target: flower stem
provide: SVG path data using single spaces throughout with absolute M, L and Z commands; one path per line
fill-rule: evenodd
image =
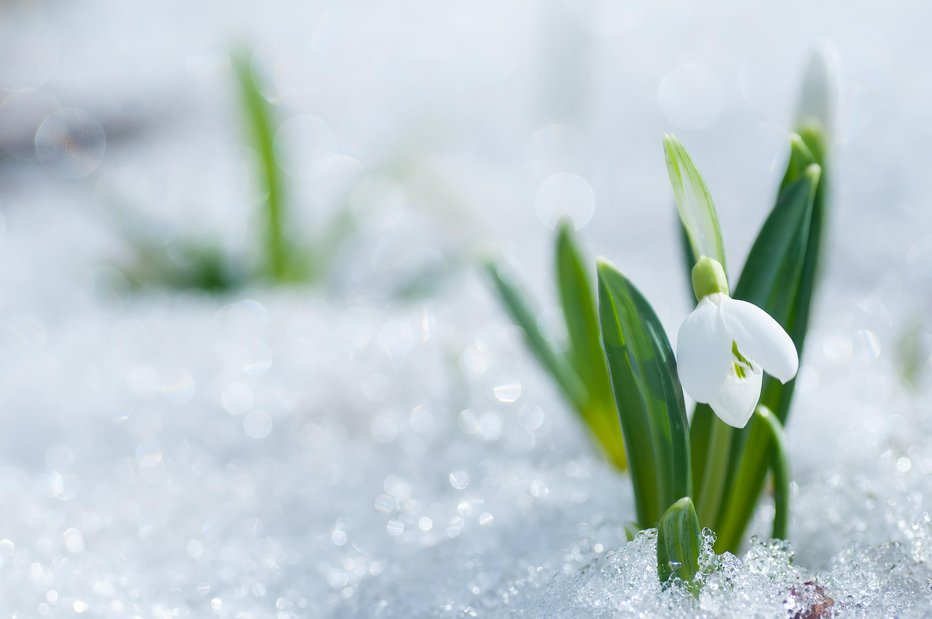
M 720 512 L 729 459 L 732 432 L 728 425 L 716 418 L 712 420 L 707 453 L 708 457 L 705 462 L 705 470 L 702 476 L 702 483 L 697 497 L 696 504 L 700 521 L 703 526 L 714 528 Z

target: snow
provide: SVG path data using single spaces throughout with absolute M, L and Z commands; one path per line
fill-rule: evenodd
M 748 10 L 733 2 L 617 6 L 611 2 L 476 3 L 454 9 L 411 0 L 377 7 L 359 2 L 159 4 L 142 8 L 82 2 L 7 9 L 3 54 L 42 50 L 0 74 L 0 115 L 0 213 L 0 429 L 0 612 L 6 616 L 178 617 L 649 616 L 926 616 L 932 613 L 932 422 L 926 410 L 932 384 L 921 370 L 915 388 L 903 380 L 902 340 L 918 340 L 920 367 L 928 355 L 930 193 L 922 150 L 930 139 L 928 74 L 914 59 L 927 48 L 928 9 L 910 4 L 790 3 Z M 659 136 L 674 129 L 704 171 L 720 212 L 731 269 L 739 264 L 773 197 L 800 75 L 810 49 L 818 44 L 834 55 L 841 86 L 827 263 L 789 425 L 794 479 L 790 545 L 765 540 L 772 507 L 763 501 L 741 554 L 703 557 L 710 570 L 700 597 L 656 582 L 653 532 L 627 542 L 624 526 L 634 515 L 630 485 L 600 459 L 582 428 L 531 359 L 472 264 L 479 253 L 501 252 L 542 303 L 542 324 L 558 332 L 550 269 L 551 224 L 564 199 L 591 254 L 607 255 L 643 289 L 672 335 L 688 310 Z M 153 244 L 211 237 L 243 260 L 255 259 L 256 196 L 237 122 L 224 54 L 236 36 L 253 42 L 294 131 L 279 144 L 291 175 L 295 233 L 317 229 L 345 204 L 358 217 L 323 286 L 288 290 L 253 286 L 218 296 L 163 290 L 129 291 L 122 273 L 129 255 L 120 220 L 141 218 Z M 61 148 L 55 132 L 62 122 L 85 127 L 77 149 Z M 440 273 L 425 295 L 398 292 L 424 271 Z

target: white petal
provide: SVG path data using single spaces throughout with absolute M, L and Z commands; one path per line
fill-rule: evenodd
M 738 347 L 739 351 L 745 358 L 758 364 L 768 373 L 785 383 L 796 375 L 799 363 L 797 351 L 791 338 L 777 322 L 763 310 L 748 302 L 727 298 L 721 304 L 723 319 L 728 330 Z
M 739 378 L 732 366 L 721 389 L 711 400 L 709 404 L 720 419 L 729 425 L 738 428 L 745 427 L 759 401 L 762 381 L 762 373 L 759 369 L 753 370 L 746 370 L 746 378 Z
M 724 324 L 719 307 L 706 297 L 686 319 L 680 327 L 677 340 L 677 363 L 679 378 L 686 392 L 697 402 L 708 402 L 721 388 L 732 362 L 731 346 L 732 340 Z

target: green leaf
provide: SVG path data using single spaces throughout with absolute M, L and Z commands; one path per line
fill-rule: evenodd
M 698 582 L 694 580 L 699 570 L 699 558 L 701 550 L 701 531 L 696 511 L 690 498 L 685 496 L 671 505 L 663 515 L 658 525 L 657 542 L 657 562 L 659 579 L 665 587 L 672 578 L 678 578 L 685 582 L 691 592 L 698 595 Z
M 572 225 L 567 219 L 559 224 L 556 247 L 556 262 L 557 282 L 561 304 L 569 338 L 569 358 L 576 374 L 584 383 L 586 394 L 581 410 L 583 417 L 610 460 L 618 469 L 625 470 L 627 463 L 619 417 L 615 407 L 605 356 L 602 346 L 599 322 L 595 299 L 583 258 L 574 237 Z
M 603 343 L 608 361 L 614 396 L 620 417 L 627 451 L 639 525 L 644 528 L 655 526 L 664 510 L 677 499 L 691 494 L 691 481 L 688 430 L 682 391 L 678 378 L 674 356 L 661 323 L 651 307 L 638 290 L 619 272 L 605 261 L 598 264 L 599 304 Z
M 714 204 L 709 191 L 701 175 L 683 145 L 673 135 L 664 135 L 664 147 L 668 172 L 681 222 L 688 238 L 694 264 L 703 255 L 717 260 L 725 269 L 726 265 L 723 241 Z
M 779 188 L 778 195 L 783 193 L 804 174 L 807 167 L 817 162 L 811 150 L 801 135 L 794 133 L 789 137 L 790 147 L 790 154 L 786 169 Z
M 243 115 L 251 145 L 259 156 L 258 181 L 266 196 L 264 203 L 265 226 L 263 248 L 265 255 L 266 271 L 271 281 L 282 282 L 289 279 L 290 253 L 284 233 L 284 184 L 274 147 L 275 121 L 271 106 L 260 90 L 252 57 L 246 50 L 239 50 L 232 54 L 232 62 L 238 85 Z
M 783 427 L 777 418 L 766 406 L 760 405 L 755 412 L 755 416 L 763 422 L 761 425 L 767 432 L 772 445 L 773 455 L 771 465 L 774 484 L 774 504 L 775 512 L 772 533 L 772 538 L 787 539 L 787 532 L 789 516 L 790 479 L 789 461 L 784 436 Z
M 758 305 L 776 319 L 790 334 L 800 354 L 803 350 L 818 261 L 825 206 L 822 168 L 807 157 L 815 157 L 809 141 L 793 139 L 790 163 L 775 206 L 756 239 L 734 293 L 735 297 Z M 716 550 L 737 550 L 761 491 L 771 456 L 769 434 L 759 418 L 753 418 L 747 427 L 740 430 L 729 430 L 732 434 L 724 503 L 716 529 L 718 536 Z M 786 421 L 795 381 L 783 385 L 771 377 L 766 377 L 760 402 L 771 409 L 782 423 Z M 717 419 L 698 420 L 702 427 L 723 422 Z M 694 419 L 711 414 L 707 409 L 697 408 Z M 693 433 L 693 440 L 705 440 L 699 434 Z M 708 470 L 709 458 L 702 465 Z
M 557 354 L 538 327 L 536 318 L 537 313 L 533 311 L 525 295 L 495 263 L 488 262 L 485 267 L 505 308 L 512 319 L 523 331 L 527 346 L 538 361 L 551 375 L 570 404 L 580 411 L 585 403 L 585 388 L 571 368 L 561 356 Z

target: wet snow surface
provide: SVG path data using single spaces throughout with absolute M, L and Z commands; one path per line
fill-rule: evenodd
M 85 3 L 10 8 L 0 46 L 29 60 L 0 67 L 0 204 L 4 221 L 0 255 L 0 615 L 17 617 L 260 617 L 927 616 L 932 614 L 932 434 L 926 373 L 932 189 L 921 150 L 930 140 L 931 79 L 914 63 L 916 46 L 926 49 L 926 8 L 786 5 L 754 14 L 725 2 L 617 9 L 614 2 L 489 4 L 441 10 L 429 2 L 376 7 L 354 2 L 317 3 L 299 10 L 274 4 L 260 16 L 237 4 L 164 3 L 141 10 Z M 764 499 L 741 555 L 703 556 L 711 570 L 700 597 L 657 583 L 653 532 L 627 542 L 623 528 L 634 513 L 628 481 L 603 463 L 570 411 L 534 364 L 469 262 L 481 251 L 501 251 L 542 303 L 541 323 L 559 336 L 550 280 L 550 227 L 556 213 L 571 212 L 591 253 L 606 255 L 634 279 L 654 304 L 671 335 L 688 311 L 659 136 L 676 130 L 704 170 L 720 211 L 733 271 L 766 212 L 780 171 L 797 83 L 809 49 L 821 42 L 835 53 L 841 84 L 828 260 L 789 425 L 794 480 L 790 545 L 766 540 L 771 508 Z M 315 290 L 250 288 L 217 297 L 160 290 L 129 293 L 121 272 L 132 257 L 117 221 L 158 219 L 147 242 L 211 238 L 229 251 L 249 247 L 255 236 L 257 200 L 231 100 L 224 50 L 236 35 L 254 42 L 272 74 L 269 89 L 289 123 L 278 144 L 289 170 L 296 230 L 315 229 L 345 203 L 358 222 L 325 284 Z M 916 385 L 903 378 L 910 343 L 918 343 Z M 60 128 L 79 127 L 84 142 L 62 143 Z

